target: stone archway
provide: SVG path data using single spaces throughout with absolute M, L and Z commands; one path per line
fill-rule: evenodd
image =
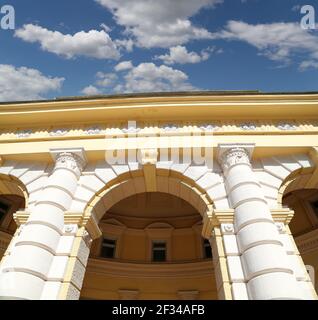
M 142 170 L 138 170 L 123 174 L 108 182 L 106 186 L 97 192 L 87 205 L 84 214 L 84 218 L 92 217 L 98 222 L 105 212 L 116 203 L 123 199 L 135 194 L 147 192 L 158 192 L 167 193 L 179 197 L 188 202 L 201 214 L 203 220 L 208 218 L 214 206 L 212 199 L 203 188 L 196 184 L 195 181 L 177 172 L 170 170 L 165 170 L 161 169 L 156 171 L 155 178 L 155 188 L 150 189 L 145 178 Z
M 28 193 L 24 184 L 17 178 L 9 174 L 0 174 L 0 260 L 5 258 L 9 253 L 9 249 L 8 247 L 17 230 L 17 226 L 14 220 L 14 215 L 17 211 L 25 208 L 28 202 Z
M 92 243 L 91 252 L 81 293 L 81 299 L 100 299 L 104 300 L 115 299 L 163 299 L 168 300 L 183 299 L 192 294 L 191 299 L 217 299 L 217 295 L 212 258 L 204 255 L 204 241 L 202 237 L 202 218 L 195 208 L 182 199 L 166 193 L 154 192 L 135 194 L 118 202 L 106 212 L 100 221 L 99 227 L 103 235 Z M 153 260 L 153 243 L 163 245 L 164 257 L 162 261 Z M 104 250 L 108 246 L 112 249 Z
M 317 170 L 315 167 L 311 167 L 304 170 L 297 170 L 287 177 L 281 188 L 280 196 L 279 200 L 283 206 L 286 206 L 294 211 L 294 215 L 289 225 L 290 232 L 293 236 L 301 257 L 306 267 L 316 292 L 318 288 L 317 280 L 318 274 L 318 212 L 315 206 L 318 202 L 318 189 Z
M 153 195 L 159 194 L 166 195 L 161 197 L 166 198 L 169 196 L 180 200 L 194 208 L 200 218 L 201 222 L 200 226 L 192 225 L 195 236 L 202 239 L 202 220 L 206 220 L 210 218 L 213 211 L 213 203 L 210 197 L 203 188 L 199 186 L 191 179 L 177 172 L 170 170 L 156 169 L 155 184 L 150 190 L 142 170 L 137 170 L 133 171 L 128 174 L 123 174 L 117 177 L 98 192 L 86 207 L 85 214 L 86 219 L 94 219 L 96 224 L 98 224 L 107 211 L 129 198 L 146 194 Z M 188 277 L 188 283 L 181 286 L 175 297 L 181 299 L 192 297 L 194 299 L 199 296 L 199 292 L 195 289 L 196 285 L 190 290 L 181 290 L 189 285 L 189 281 L 195 282 L 194 277 L 199 281 L 201 272 L 201 282 L 205 282 L 210 281 L 215 288 L 215 298 L 216 296 L 216 288 L 213 272 L 213 264 L 212 259 L 208 262 L 198 258 L 197 261 L 179 263 L 171 261 L 168 265 L 149 265 L 149 262 L 140 263 L 139 268 L 143 269 L 145 274 L 151 275 L 156 279 L 155 273 L 161 274 L 162 283 L 166 277 L 174 277 L 180 281 L 187 279 L 180 277 L 180 272 L 184 277 Z M 166 223 L 161 222 L 157 219 L 155 223 L 149 223 L 145 230 L 148 235 L 157 235 L 157 237 L 166 238 L 166 234 L 171 234 L 173 227 L 168 228 Z M 139 290 L 126 289 L 122 288 L 118 292 L 120 298 L 137 298 L 139 295 Z M 135 268 L 129 263 L 119 263 L 119 269 L 126 268 L 126 272 L 125 276 L 137 274 Z M 117 221 L 113 216 L 111 223 L 116 225 L 115 229 L 120 229 L 127 228 Z M 95 267 L 101 268 L 103 263 L 94 261 Z M 108 262 L 109 265 L 113 270 L 115 262 Z M 144 293 L 139 296 L 148 298 L 151 297 Z M 170 293 L 169 299 L 173 299 Z

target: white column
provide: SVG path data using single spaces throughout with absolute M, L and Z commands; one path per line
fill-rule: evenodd
M 279 237 L 279 233 L 271 215 L 271 213 L 262 191 L 261 187 L 255 176 L 250 161 L 250 157 L 254 146 L 250 145 L 237 146 L 235 145 L 219 145 L 219 161 L 222 166 L 226 182 L 226 186 L 230 203 L 235 212 L 234 217 L 234 226 L 248 293 L 249 299 L 257 299 L 261 300 L 274 299 L 302 299 L 301 291 L 297 284 L 296 278 L 293 272 L 288 259 L 287 254 Z
M 60 238 L 63 233 L 64 221 L 64 212 L 68 210 L 71 204 L 81 172 L 85 163 L 84 158 L 84 154 L 82 149 L 72 149 L 66 150 L 62 149 L 50 151 L 55 160 L 55 166 L 53 171 L 37 202 L 30 213 L 30 217 L 22 229 L 16 240 L 13 248 L 10 254 L 1 266 L 0 273 L 0 298 L 5 299 L 40 299 L 45 283 L 48 279 L 49 272 Z

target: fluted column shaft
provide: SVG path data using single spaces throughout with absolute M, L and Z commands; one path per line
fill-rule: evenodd
M 1 266 L 0 271 L 0 297 L 5 299 L 9 298 L 14 299 L 40 299 L 45 282 L 48 278 L 49 271 L 60 239 L 63 233 L 64 221 L 64 212 L 69 209 L 77 186 L 77 182 L 84 164 L 83 159 L 71 150 L 55 154 L 56 161 L 54 169 L 30 214 L 28 221 L 22 226 L 21 231 L 15 240 L 14 246 L 10 254 Z
M 263 194 L 262 189 L 254 174 L 250 161 L 250 155 L 248 149 L 242 147 L 228 146 L 220 146 L 219 161 L 222 166 L 226 182 L 226 186 L 230 203 L 235 212 L 234 225 L 243 269 L 248 291 L 249 299 L 297 299 L 301 298 L 296 279 L 289 263 L 287 254 L 279 237 L 279 233 L 273 219 L 269 208 Z

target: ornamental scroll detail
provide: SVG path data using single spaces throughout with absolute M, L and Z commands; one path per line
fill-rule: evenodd
M 239 164 L 246 164 L 250 165 L 250 161 L 248 152 L 243 148 L 233 148 L 223 153 L 220 158 L 220 164 L 221 164 L 224 171 L 227 170 L 234 165 Z

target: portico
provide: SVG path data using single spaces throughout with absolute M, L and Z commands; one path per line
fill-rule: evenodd
M 0 180 L 0 196 L 6 197 L 11 207 L 10 197 L 18 197 L 24 201 L 24 208 L 7 209 L 1 219 L 0 244 L 5 249 L 0 266 L 0 295 L 2 299 L 80 299 L 84 282 L 85 298 L 117 295 L 99 293 L 89 285 L 102 270 L 108 270 L 107 280 L 100 290 L 107 290 L 107 284 L 120 297 L 133 299 L 157 297 L 164 291 L 154 279 L 175 279 L 165 297 L 196 299 L 205 297 L 231 300 L 286 299 L 317 299 L 313 280 L 309 275 L 289 226 L 296 212 L 284 205 L 284 200 L 292 191 L 306 189 L 316 190 L 318 186 L 317 164 L 318 98 L 315 94 L 302 95 L 292 94 L 271 95 L 247 92 L 235 93 L 204 93 L 164 94 L 156 96 L 102 97 L 0 105 L 0 147 L 1 153 Z M 103 245 L 114 249 L 113 260 L 101 260 L 98 256 L 103 243 L 102 239 L 108 240 Z M 298 224 L 301 244 L 315 241 L 315 235 L 311 235 Z M 204 238 L 210 242 L 213 256 L 204 258 Z M 154 250 L 164 251 L 164 261 L 154 261 Z M 318 247 L 312 246 L 310 253 L 311 262 L 318 258 Z M 158 289 L 149 292 L 145 278 L 149 278 Z M 132 211 L 126 199 L 132 199 L 130 203 L 145 203 Z M 9 220 L 14 218 L 17 228 L 13 235 Z M 203 287 L 211 274 L 211 288 Z M 137 125 L 134 129 L 127 125 L 129 121 L 136 121 Z M 135 284 L 128 278 L 139 277 L 139 284 Z M 313 215 L 311 233 L 315 230 L 316 221 Z M 116 288 L 114 274 L 122 283 Z M 162 205 L 170 201 L 177 206 Z M 92 270 L 85 279 L 86 269 Z M 130 256 L 124 249 L 129 246 Z M 157 216 L 154 207 L 159 205 Z M 182 248 L 182 242 L 188 251 Z

